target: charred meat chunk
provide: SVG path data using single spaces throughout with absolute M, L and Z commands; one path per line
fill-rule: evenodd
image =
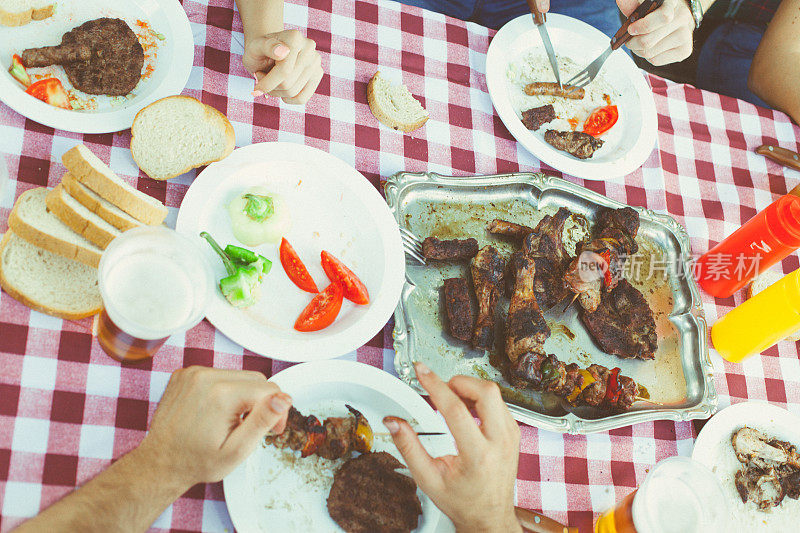
M 492 234 L 505 236 L 520 240 L 532 232 L 534 228 L 500 219 L 493 219 L 486 227 L 487 231 Z
M 22 57 L 26 66 L 35 67 L 59 64 L 63 66 L 70 81 L 74 87 L 88 94 L 103 94 L 113 96 L 126 95 L 134 89 L 140 80 L 144 63 L 144 50 L 136 35 L 124 20 L 112 18 L 99 18 L 84 23 L 63 35 L 61 45 L 52 47 L 36 48 L 25 50 Z
M 327 500 L 327 508 L 332 519 L 348 533 L 394 533 L 409 532 L 417 528 L 422 508 L 416 493 L 418 487 L 411 477 L 395 472 L 404 465 L 387 452 L 365 453 L 349 460 L 334 474 L 334 481 Z
M 444 302 L 444 306 L 446 313 L 449 330 L 452 336 L 463 341 L 469 342 L 471 340 L 475 323 L 475 312 L 471 297 L 467 280 L 463 278 L 450 278 L 444 280 L 443 292 Z
M 754 502 L 759 510 L 766 511 L 773 507 L 780 505 L 784 497 L 788 496 L 793 499 L 800 497 L 800 459 L 795 446 L 788 442 L 772 438 L 753 428 L 744 426 L 731 435 L 731 443 L 737 458 L 743 465 L 742 469 L 735 474 L 734 483 L 743 503 Z
M 502 287 L 505 262 L 494 246 L 485 246 L 476 254 L 471 263 L 470 269 L 478 305 L 478 313 L 472 339 L 472 344 L 475 349 L 482 350 L 491 350 L 494 343 L 494 337 L 495 319 L 497 303 Z
M 536 266 L 534 260 L 525 254 L 518 260 L 518 267 L 515 278 L 515 287 L 511 299 L 506 326 L 507 335 L 506 344 L 506 350 L 507 356 L 512 365 L 523 355 L 527 353 L 544 353 L 544 344 L 551 332 L 538 305 L 535 290 L 535 280 Z
M 458 260 L 469 259 L 475 256 L 478 252 L 478 244 L 477 240 L 473 238 L 463 239 L 441 240 L 435 237 L 427 237 L 422 244 L 423 255 L 426 259 L 441 260 Z
M 557 149 L 568 153 L 580 159 L 587 159 L 592 157 L 595 151 L 599 149 L 605 142 L 584 132 L 572 131 L 559 131 L 550 129 L 546 131 L 544 137 L 545 141 Z
M 543 106 L 532 108 L 522 112 L 522 116 L 521 119 L 526 128 L 534 131 L 539 129 L 542 125 L 555 119 L 556 115 L 552 104 L 548 104 Z
M 653 313 L 643 295 L 626 280 L 622 279 L 610 293 L 603 293 L 601 302 L 595 311 L 582 310 L 581 319 L 591 336 L 603 351 L 625 358 L 654 359 L 657 348 L 657 335 Z

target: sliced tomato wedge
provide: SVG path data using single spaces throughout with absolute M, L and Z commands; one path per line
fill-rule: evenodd
M 363 282 L 345 265 L 338 259 L 327 251 L 321 251 L 321 262 L 323 270 L 331 282 L 338 282 L 342 284 L 344 292 L 344 297 L 356 304 L 365 305 L 369 303 L 369 294 L 367 289 Z
M 12 77 L 26 87 L 31 86 L 31 79 L 22 61 L 21 57 L 17 54 L 13 54 L 11 64 L 9 71 Z
M 282 267 L 292 282 L 299 288 L 304 291 L 312 293 L 318 293 L 319 291 L 312 277 L 294 249 L 284 237 L 280 243 L 279 256 Z
M 594 136 L 598 136 L 606 132 L 615 125 L 619 117 L 617 105 L 608 105 L 594 110 L 586 120 L 583 127 L 583 131 L 588 134 Z
M 73 109 L 70 103 L 68 96 L 61 83 L 57 78 L 47 78 L 34 83 L 27 88 L 25 92 L 30 95 L 47 103 L 53 106 L 69 110 Z
M 329 285 L 324 291 L 316 295 L 308 305 L 301 313 L 294 325 L 294 329 L 298 331 L 305 332 L 317 331 L 325 328 L 334 322 L 340 311 L 343 300 L 343 288 L 341 284 L 334 282 Z

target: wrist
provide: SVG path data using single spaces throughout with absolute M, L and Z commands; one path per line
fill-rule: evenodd
M 190 470 L 179 465 L 174 454 L 153 442 L 148 435 L 140 444 L 120 460 L 126 460 L 136 474 L 159 485 L 164 490 L 174 495 L 175 499 L 199 482 Z
M 493 520 L 487 522 L 486 517 L 480 519 L 475 519 L 468 523 L 454 523 L 457 533 L 522 533 L 523 529 L 513 509 L 501 516 L 495 516 Z

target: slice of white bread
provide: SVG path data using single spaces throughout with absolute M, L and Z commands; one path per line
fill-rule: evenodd
M 48 188 L 36 188 L 25 192 L 19 197 L 10 214 L 8 224 L 16 235 L 39 247 L 69 259 L 75 260 L 96 268 L 102 255 L 102 250 L 81 236 L 74 232 L 54 215 L 47 210 L 46 203 L 46 197 L 49 192 Z
M 70 196 L 79 202 L 85 207 L 122 232 L 144 225 L 139 221 L 120 209 L 115 205 L 99 196 L 99 195 L 81 183 L 68 172 L 62 179 L 61 185 Z
M 19 26 L 24 25 L 34 20 L 43 20 L 53 15 L 55 2 L 52 0 L 0 0 L 0 25 L 9 26 Z
M 61 184 L 49 192 L 46 198 L 47 209 L 54 214 L 75 232 L 81 235 L 101 249 L 105 249 L 114 238 L 122 234 L 119 230 L 91 211 L 68 194 Z
M 62 161 L 73 177 L 104 199 L 113 204 L 144 224 L 157 225 L 162 224 L 168 212 L 164 204 L 146 194 L 139 191 L 119 177 L 103 162 L 84 145 L 80 144 L 67 151 L 62 157 Z
M 132 126 L 131 153 L 140 169 L 153 179 L 164 180 L 176 177 L 193 169 L 225 158 L 233 151 L 235 144 L 235 135 L 232 125 L 224 115 L 212 107 L 208 106 L 193 98 L 184 96 L 170 96 L 154 102 L 137 113 Z
M 10 295 L 28 307 L 46 314 L 69 320 L 77 320 L 99 313 L 102 308 L 102 300 L 99 292 L 97 270 L 79 262 L 68 259 L 31 244 L 9 229 L 0 241 L 0 286 Z
M 748 287 L 746 291 L 747 298 L 751 298 L 776 282 L 783 278 L 784 274 L 774 270 L 766 270 L 758 275 Z M 800 341 L 800 329 L 786 338 L 794 342 Z
M 430 116 L 421 104 L 409 91 L 404 85 L 393 85 L 387 80 L 379 76 L 381 72 L 376 72 L 368 83 L 367 90 L 367 100 L 371 111 L 378 120 L 389 127 L 407 132 L 413 131 L 423 126 Z

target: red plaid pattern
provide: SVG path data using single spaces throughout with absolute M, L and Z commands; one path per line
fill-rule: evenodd
M 249 95 L 254 81 L 241 65 L 242 27 L 230 0 L 183 0 L 195 37 L 195 66 L 185 91 L 227 114 L 235 127 L 238 145 L 277 140 L 304 143 L 326 150 L 357 167 L 378 187 L 380 177 L 402 170 L 464 175 L 540 169 L 560 176 L 517 145 L 494 113 L 482 72 L 492 31 L 390 1 L 334 1 L 286 4 L 286 25 L 304 28 L 322 53 L 326 75 L 317 94 L 304 109 Z M 270 376 L 288 365 L 244 351 L 204 322 L 184 335 L 171 338 L 152 361 L 124 368 L 105 355 L 91 336 L 91 321 L 68 322 L 32 312 L 2 292 L 0 302 L 0 530 L 6 531 L 96 474 L 140 441 L 172 371 L 190 364 L 256 370 Z M 670 213 L 688 229 L 695 251 L 705 251 L 796 183 L 800 175 L 755 155 L 752 149 L 767 142 L 800 151 L 800 130 L 785 115 L 649 75 L 658 111 L 658 146 L 643 167 L 619 182 L 584 182 L 587 187 L 624 202 Z M 690 454 L 696 430 L 691 423 L 656 422 L 589 436 L 560 435 L 523 427 L 517 490 L 519 504 L 582 528 L 639 484 L 658 459 Z M 130 133 L 80 136 L 36 124 L 0 104 L 0 153 L 7 156 L 12 181 L 0 198 L 0 232 L 7 228 L 7 215 L 16 197 L 33 186 L 56 186 L 64 172 L 59 156 L 80 140 L 142 190 L 166 202 L 173 219 L 192 177 L 157 183 L 138 173 L 129 156 Z M 712 352 L 721 406 L 746 399 L 766 399 L 800 412 L 800 365 L 797 345 L 785 342 L 740 365 L 728 364 Z M 366 83 L 378 68 L 402 81 L 423 100 L 432 117 L 423 129 L 406 136 L 377 124 L 366 105 Z M 232 531 L 220 484 L 194 487 L 165 512 L 154 525 L 155 530 Z M 349 357 L 393 372 L 390 326 Z M 710 324 L 740 301 L 740 295 L 726 299 L 704 298 Z M 785 273 L 799 267 L 795 254 L 782 263 Z

